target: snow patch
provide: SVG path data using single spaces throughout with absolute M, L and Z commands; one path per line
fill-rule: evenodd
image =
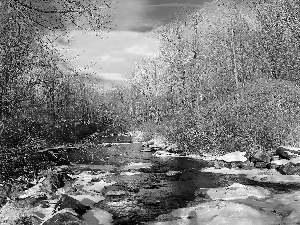
M 151 225 L 189 225 L 193 224 L 210 225 L 272 225 L 278 224 L 278 218 L 273 214 L 269 214 L 253 208 L 249 206 L 237 203 L 225 201 L 213 201 L 201 204 L 191 207 L 178 209 L 172 212 L 172 216 L 180 218 L 178 220 L 162 222 L 151 223 Z
M 238 183 L 235 183 L 230 186 L 221 188 L 217 188 L 209 189 L 206 193 L 214 200 L 228 200 L 245 199 L 249 197 L 264 198 L 266 198 L 270 193 L 269 191 L 261 187 L 256 187 L 243 185 Z
M 167 151 L 156 151 L 153 155 L 153 156 L 158 157 L 179 157 L 179 154 L 171 153 Z
M 108 183 L 102 180 L 101 181 L 93 183 L 92 185 L 87 185 L 83 187 L 83 190 L 94 193 L 101 193 L 102 189 L 106 186 L 109 186 L 114 184 L 117 182 L 114 182 Z
M 246 152 L 240 152 L 236 151 L 238 152 L 232 152 L 216 158 L 218 160 L 222 160 L 228 162 L 233 162 L 235 161 L 244 162 L 248 159 L 245 156 Z
M 122 175 L 127 176 L 131 176 L 140 174 L 142 173 L 137 171 L 133 172 L 130 172 L 124 171 L 120 173 L 121 177 Z

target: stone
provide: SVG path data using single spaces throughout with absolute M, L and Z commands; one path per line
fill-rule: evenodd
M 284 175 L 299 175 L 300 173 L 300 166 L 292 163 L 290 161 L 289 163 L 282 165 L 280 165 L 277 169 L 278 172 Z
M 42 219 L 41 219 L 38 217 L 34 215 L 31 215 L 30 217 L 31 221 L 31 225 L 38 225 L 42 224 Z
M 280 156 L 283 160 L 284 159 L 290 160 L 291 158 L 292 157 L 288 154 L 287 149 L 281 146 L 277 148 L 276 151 L 276 155 Z
M 64 181 L 64 175 L 55 173 L 50 173 L 50 174 L 46 176 L 42 183 L 42 189 L 48 192 L 53 192 L 54 194 L 57 190 L 58 189 L 64 186 L 65 182 Z
M 103 147 L 112 147 L 112 144 L 110 143 L 103 143 Z
M 126 195 L 126 192 L 121 190 L 117 191 L 110 191 L 106 192 L 106 196 L 119 196 Z
M 12 185 L 5 183 L 4 184 L 0 184 L 0 198 L 6 198 L 9 194 L 10 196 L 10 194 L 12 190 Z
M 282 150 L 289 155 L 290 158 L 300 157 L 300 148 L 289 146 L 280 146 L 276 149 L 280 149 Z
M 154 140 L 149 140 L 146 144 L 147 146 L 154 145 L 155 141 L 154 143 Z
M 109 196 L 117 196 L 126 195 L 127 188 L 125 186 L 119 185 L 111 185 L 113 186 L 108 186 L 103 189 L 102 189 L 101 193 L 104 195 Z
M 260 162 L 258 160 L 255 164 L 255 167 L 258 168 L 267 168 L 268 167 L 268 163 L 264 162 Z
M 86 221 L 84 219 L 69 212 L 61 212 L 63 213 L 58 213 L 53 216 L 49 219 L 42 224 L 44 225 L 88 225 Z
M 249 161 L 254 163 L 259 162 L 261 162 L 270 163 L 271 159 L 271 158 L 267 153 L 263 151 L 260 151 L 256 153 L 257 154 L 251 155 L 249 157 Z
M 246 162 L 238 164 L 237 167 L 241 169 L 246 169 L 247 170 L 255 168 L 254 167 L 254 163 L 249 161 L 248 159 Z
M 84 205 L 79 201 L 65 194 L 62 194 L 61 198 L 59 200 L 56 204 L 54 209 L 57 210 L 55 209 L 61 210 L 66 208 L 73 209 L 78 215 L 82 215 L 86 213 L 88 209 L 89 211 L 91 208 L 90 206 L 86 206 Z
M 149 147 L 152 153 L 153 152 L 160 151 L 163 149 L 159 146 L 151 145 L 149 145 Z
M 3 197 L 0 197 L 0 209 L 7 201 L 7 199 Z
M 38 197 L 29 196 L 29 197 L 21 199 L 16 199 L 14 203 L 13 202 L 14 207 L 21 208 L 31 208 L 39 206 L 44 204 L 44 200 L 48 199 L 47 198 L 46 196 Z

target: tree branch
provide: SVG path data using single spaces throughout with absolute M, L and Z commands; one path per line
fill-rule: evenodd
M 19 3 L 20 5 L 29 9 L 37 11 L 43 13 L 56 13 L 61 14 L 76 13 L 81 12 L 81 10 L 61 10 L 63 11 L 55 10 L 44 10 L 34 7 L 31 6 L 23 3 L 18 0 L 14 0 L 14 1 Z

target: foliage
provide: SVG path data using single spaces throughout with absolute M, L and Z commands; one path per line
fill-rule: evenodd
M 16 225 L 33 225 L 33 223 L 31 217 L 25 214 L 20 214 L 19 217 L 20 218 L 18 218 L 14 221 Z
M 73 142 L 84 137 L 97 129 L 103 129 L 101 122 L 101 116 L 98 115 L 100 94 L 91 87 L 85 79 L 86 75 L 77 72 L 62 58 L 53 41 L 73 29 L 85 31 L 93 30 L 99 34 L 105 30 L 110 30 L 110 9 L 111 3 L 81 0 L 75 1 L 59 1 L 49 2 L 9 0 L 1 3 L 0 9 L 1 15 L 0 38 L 0 120 L 2 125 L 1 130 L 0 142 L 1 146 L 14 147 L 23 145 L 34 139 L 43 139 L 52 144 L 59 142 Z
M 143 59 L 135 65 L 132 74 L 130 95 L 135 108 L 132 112 L 133 123 L 158 124 L 164 123 L 167 128 L 163 131 L 172 140 L 188 151 L 220 153 L 237 150 L 255 151 L 259 149 L 270 150 L 281 144 L 298 143 L 299 107 L 297 101 L 299 97 L 299 37 L 299 3 L 295 1 L 279 1 L 273 0 L 260 2 L 250 1 L 216 0 L 204 5 L 202 9 L 191 14 L 183 21 L 179 20 L 157 29 L 157 36 L 161 42 L 161 49 L 157 55 Z M 155 113 L 151 116 L 152 108 Z

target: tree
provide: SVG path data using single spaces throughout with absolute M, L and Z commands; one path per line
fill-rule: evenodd
M 66 83 L 70 82 L 70 75 L 74 77 L 77 74 L 72 69 L 67 72 L 62 70 L 61 64 L 69 65 L 63 59 L 60 54 L 56 49 L 53 42 L 58 37 L 71 29 L 79 29 L 83 31 L 94 31 L 100 34 L 105 30 L 110 30 L 110 16 L 111 4 L 106 2 L 88 1 L 81 0 L 75 1 L 64 0 L 60 1 L 12 0 L 0 2 L 0 17 L 1 21 L 0 32 L 0 120 L 4 122 L 7 132 L 4 132 L 7 136 L 10 128 L 16 131 L 20 128 L 20 121 L 36 120 L 36 118 L 49 118 L 54 128 L 57 123 L 62 110 L 59 106 L 63 92 L 67 90 L 68 94 L 71 86 Z M 70 104 L 70 97 L 65 99 Z M 57 88 L 65 88 L 62 92 Z M 34 118 L 30 115 L 39 114 Z M 48 117 L 49 112 L 52 114 Z M 41 94 L 41 98 L 37 93 Z

